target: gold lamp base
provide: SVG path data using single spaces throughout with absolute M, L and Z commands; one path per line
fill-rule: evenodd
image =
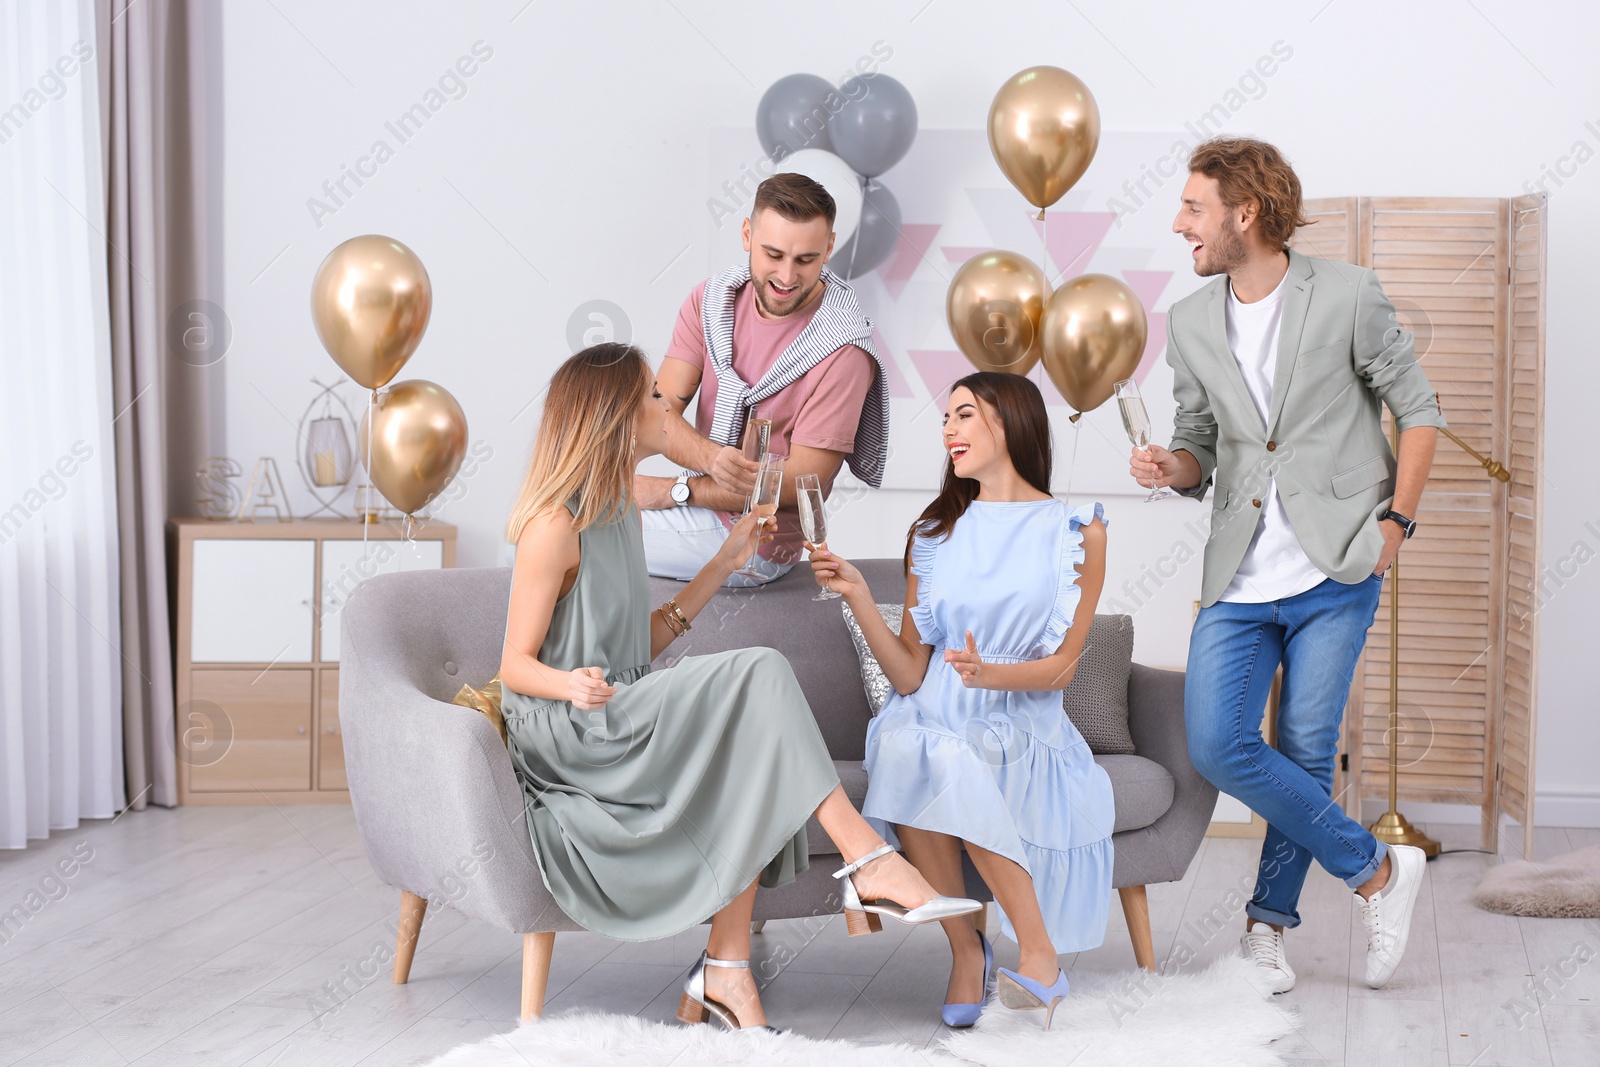
M 1384 814 L 1373 824 L 1369 827 L 1369 831 L 1379 840 L 1389 845 L 1406 845 L 1421 848 L 1429 860 L 1436 857 L 1440 851 L 1440 843 L 1413 826 L 1402 813 L 1391 809 Z

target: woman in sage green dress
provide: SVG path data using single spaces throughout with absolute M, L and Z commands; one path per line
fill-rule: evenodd
M 632 346 L 602 343 L 564 362 L 550 383 L 532 460 L 506 533 L 517 547 L 501 672 L 510 753 L 525 794 L 530 835 L 546 886 L 564 912 L 587 929 L 621 940 L 663 939 L 710 919 L 708 949 L 690 973 L 678 1017 L 689 1023 L 716 1018 L 730 1028 L 766 1026 L 749 963 L 750 922 L 757 883 L 772 888 L 789 883 L 808 866 L 806 822 L 814 813 L 846 861 L 840 886 L 852 934 L 876 928 L 876 914 L 924 923 L 980 910 L 978 901 L 942 897 L 862 819 L 844 794 L 809 707 L 785 657 L 771 648 L 749 648 L 685 659 L 656 673 L 649 664 L 694 618 L 728 575 L 751 556 L 762 534 L 754 514 L 736 523 L 724 548 L 674 599 L 652 611 L 638 510 L 631 495 L 634 468 L 665 446 L 668 414 L 643 355 Z

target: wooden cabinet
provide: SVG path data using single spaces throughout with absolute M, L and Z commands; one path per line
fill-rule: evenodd
M 342 740 L 338 717 L 338 669 L 328 668 L 320 672 L 318 752 L 318 788 L 322 790 L 347 790 L 347 783 L 344 767 Z
M 312 660 L 313 576 L 317 542 L 310 539 L 206 539 L 193 542 L 193 593 L 190 603 L 190 658 L 194 663 L 269 662 L 308 662 Z
M 180 804 L 221 804 L 320 802 L 349 800 L 338 714 L 339 614 L 358 584 L 380 573 L 454 566 L 456 528 L 431 522 L 406 542 L 395 527 L 347 522 L 231 523 L 182 518 L 169 522 L 170 561 L 176 578 L 175 680 L 177 693 L 176 744 Z
M 198 792 L 309 790 L 313 711 L 311 697 L 312 672 L 308 670 L 194 670 L 191 675 L 190 694 L 192 702 L 205 702 L 224 711 L 214 749 L 204 757 L 191 758 L 189 789 Z

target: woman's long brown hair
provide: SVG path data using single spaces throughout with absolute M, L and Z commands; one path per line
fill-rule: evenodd
M 585 349 L 564 362 L 552 378 L 544 404 L 531 462 L 507 524 L 506 539 L 515 545 L 527 521 L 551 506 L 562 506 L 575 496 L 579 503 L 573 526 L 578 532 L 595 523 L 619 519 L 632 500 L 634 419 L 639 405 L 652 386 L 653 375 L 641 350 L 631 345 L 604 342 Z
M 963 377 L 952 385 L 951 394 L 964 387 L 994 411 L 1002 428 L 1009 457 L 1014 468 L 1027 483 L 1044 493 L 1050 493 L 1052 462 L 1052 435 L 1044 401 L 1036 383 L 1018 374 L 980 371 Z M 940 492 L 911 526 L 907 536 L 905 560 L 908 571 L 911 545 L 915 537 L 946 538 L 980 491 L 979 481 L 956 476 L 948 454 Z

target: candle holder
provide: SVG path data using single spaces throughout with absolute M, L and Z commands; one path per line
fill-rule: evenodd
M 313 377 L 312 382 L 319 390 L 308 403 L 297 427 L 300 447 L 296 451 L 298 468 L 306 487 L 319 506 L 307 514 L 306 519 L 321 516 L 338 519 L 357 518 L 362 510 L 361 485 L 353 485 L 358 468 L 352 443 L 353 426 L 357 425 L 352 410 L 337 390 L 349 381 L 345 377 L 327 385 Z M 339 505 L 347 492 L 353 492 L 354 513 L 342 509 Z

